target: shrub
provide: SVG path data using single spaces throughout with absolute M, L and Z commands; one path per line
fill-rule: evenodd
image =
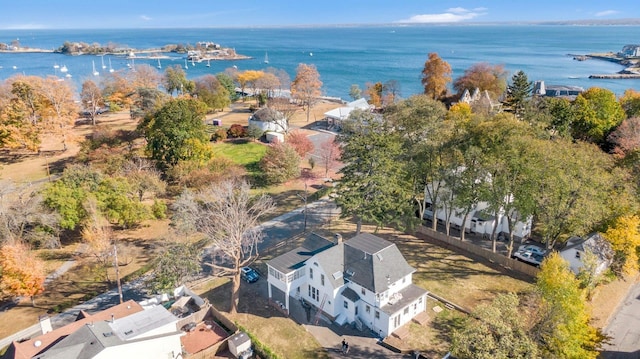
M 305 134 L 301 131 L 295 130 L 289 134 L 286 141 L 291 145 L 300 157 L 304 157 L 308 152 L 313 152 L 314 148 L 313 144 Z
M 258 126 L 254 124 L 252 124 L 248 126 L 247 132 L 247 136 L 252 139 L 254 140 L 258 139 L 263 136 L 264 131 Z
M 152 213 L 155 219 L 162 219 L 166 218 L 167 205 L 162 201 L 160 201 L 156 199 L 153 204 L 151 208 Z
M 279 184 L 300 176 L 300 157 L 293 148 L 293 147 L 285 143 L 273 143 L 269 148 L 260 162 L 260 167 L 263 172 L 265 180 L 268 184 Z
M 247 131 L 244 126 L 243 126 L 239 124 L 232 124 L 227 133 L 228 137 L 235 138 L 243 138 L 247 136 Z
M 221 141 L 227 139 L 228 135 L 227 134 L 227 130 L 223 128 L 217 128 L 211 136 L 211 141 Z

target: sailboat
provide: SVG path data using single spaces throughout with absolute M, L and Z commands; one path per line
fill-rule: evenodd
M 106 66 L 104 62 L 104 55 L 101 56 L 102 69 L 106 69 Z
M 163 68 L 162 67 L 159 57 L 158 59 L 158 63 L 157 68 L 159 69 Z
M 192 67 L 195 67 L 195 63 L 193 57 L 191 59 Z
M 111 63 L 111 59 L 109 57 L 109 72 L 112 73 L 114 72 L 114 68 L 113 70 Z
M 97 72 L 95 66 L 95 62 L 96 61 L 92 60 L 92 64 L 93 72 L 92 72 L 94 76 L 98 76 L 99 74 L 98 70 Z
M 65 73 L 69 70 L 67 68 L 66 65 L 63 65 L 60 69 L 60 72 Z
M 185 69 L 188 69 L 187 59 L 185 59 Z
M 207 59 L 207 63 L 206 67 L 210 67 L 210 59 Z
M 264 61 L 265 64 L 269 64 L 269 61 L 267 52 L 265 52 L 265 56 Z

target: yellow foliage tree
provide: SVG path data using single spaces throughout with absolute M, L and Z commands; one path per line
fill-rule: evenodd
M 322 87 L 323 83 L 320 79 L 320 75 L 315 65 L 309 65 L 302 63 L 298 65 L 295 78 L 291 85 L 291 94 L 293 98 L 301 101 L 306 107 L 306 112 L 307 122 L 309 121 L 310 115 L 310 108 L 314 105 L 316 100 L 322 93 Z
M 447 86 L 451 81 L 451 75 L 452 71 L 450 65 L 445 61 L 441 59 L 437 53 L 429 53 L 422 72 L 422 83 L 424 87 L 424 93 L 431 98 L 437 100 L 441 99 L 447 95 Z
M 244 91 L 246 87 L 252 88 L 254 97 L 256 94 L 256 87 L 260 79 L 264 77 L 265 73 L 263 71 L 251 70 L 248 70 L 238 73 L 236 78 L 241 88 L 243 95 L 244 100 Z
M 638 271 L 638 259 L 637 252 L 640 245 L 640 217 L 635 215 L 618 217 L 613 225 L 608 228 L 603 236 L 610 242 L 615 253 L 614 262 L 614 268 L 618 268 L 621 273 L 631 274 Z

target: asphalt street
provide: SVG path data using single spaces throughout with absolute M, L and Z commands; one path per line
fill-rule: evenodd
M 630 289 L 624 301 L 620 305 L 610 322 L 605 331 L 611 338 L 608 344 L 604 346 L 601 357 L 607 359 L 636 359 L 640 358 L 640 281 L 637 281 L 635 285 Z

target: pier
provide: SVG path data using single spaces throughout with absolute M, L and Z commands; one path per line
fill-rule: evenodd
M 590 79 L 640 79 L 640 74 L 636 73 L 637 74 L 630 74 L 626 73 L 624 74 L 618 73 L 616 74 L 594 74 L 589 76 Z

